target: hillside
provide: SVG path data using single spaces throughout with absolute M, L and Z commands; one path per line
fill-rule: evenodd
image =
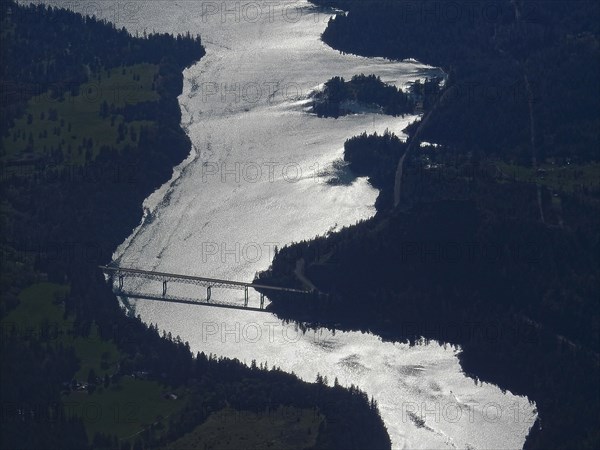
M 317 448 L 390 447 L 390 441 L 375 404 L 356 388 L 327 387 L 322 380 L 308 384 L 263 362 L 248 367 L 238 361 L 192 352 L 188 344 L 124 312 L 97 266 L 108 263 L 114 250 L 140 221 L 143 200 L 170 177 L 172 168 L 188 155 L 191 144 L 180 125 L 181 116 L 177 98 L 183 87 L 182 70 L 205 55 L 199 36 L 156 35 L 135 37 L 103 21 L 43 5 L 19 6 L 13 2 L 1 2 L 1 65 L 3 89 L 1 150 L 2 230 L 0 244 L 2 259 L 0 313 L 2 362 L 0 392 L 4 412 L 0 432 L 2 448 L 78 449 L 85 448 L 162 448 L 168 443 L 192 438 L 232 411 L 250 419 L 273 410 L 303 416 L 302 432 L 311 431 L 311 438 L 291 440 L 299 446 Z M 273 439 L 268 428 L 253 430 L 242 421 L 230 428 L 237 439 L 246 437 L 263 446 Z M 296 425 L 283 421 L 280 428 L 293 435 Z
M 387 339 L 416 341 L 421 337 L 461 345 L 461 366 L 473 377 L 530 397 L 538 406 L 539 418 L 526 443 L 526 448 L 596 448 L 599 442 L 600 400 L 598 395 L 600 327 L 600 211 L 599 142 L 600 11 L 596 2 L 535 2 L 531 1 L 453 2 L 420 1 L 371 1 L 367 2 L 314 0 L 318 4 L 346 10 L 330 21 L 322 39 L 340 51 L 399 59 L 412 58 L 444 68 L 449 76 L 442 93 L 420 121 L 408 127 L 408 143 L 396 143 L 391 136 L 350 136 L 344 150 L 356 173 L 368 177 L 380 191 L 377 217 L 330 235 L 280 249 L 270 270 L 260 275 L 261 282 L 303 284 L 294 274 L 299 260 L 304 262 L 304 276 L 322 292 L 310 306 L 275 300 L 270 308 L 284 318 L 376 332 Z

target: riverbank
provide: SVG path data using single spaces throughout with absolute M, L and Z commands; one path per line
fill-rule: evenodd
M 389 449 L 389 439 L 375 406 L 360 390 L 306 383 L 279 370 L 199 353 L 194 358 L 187 342 L 125 313 L 97 267 L 110 261 L 113 250 L 140 221 L 143 200 L 170 178 L 174 167 L 187 157 L 192 144 L 181 126 L 181 113 L 177 99 L 183 89 L 183 70 L 205 55 L 199 37 L 153 34 L 139 39 L 109 24 L 60 9 L 2 3 L 3 65 L 18 94 L 7 105 L 13 118 L 2 141 L 3 238 L 2 243 L 2 400 L 3 404 L 2 445 L 11 448 L 121 448 L 162 446 L 176 440 L 207 420 L 219 421 L 219 412 L 228 406 L 244 416 L 263 413 L 281 405 L 303 414 L 314 413 L 306 427 L 314 435 L 305 442 L 318 448 L 347 448 L 350 443 Z M 85 66 L 91 70 L 64 87 L 61 72 L 80 74 Z M 29 54 L 29 50 L 44 54 L 34 61 L 18 59 L 20 54 Z M 41 81 L 38 64 L 49 69 Z M 35 22 L 37 33 L 30 34 L 29 24 Z M 63 62 L 63 48 L 73 49 Z M 41 91 L 26 89 L 38 82 Z M 271 440 L 267 432 L 256 439 Z
M 599 438 L 593 430 L 598 419 L 598 311 L 597 302 L 599 262 L 591 249 L 597 249 L 598 186 L 584 185 L 576 193 L 561 189 L 538 194 L 540 183 L 529 184 L 495 174 L 497 159 L 527 161 L 531 158 L 529 97 L 519 84 L 513 87 L 511 96 L 485 97 L 486 89 L 507 87 L 523 76 L 510 54 L 516 50 L 497 41 L 501 31 L 490 32 L 489 23 L 482 21 L 469 29 L 469 36 L 450 37 L 461 21 L 435 23 L 404 20 L 398 37 L 394 35 L 401 10 L 351 5 L 349 13 L 337 16 L 323 35 L 324 41 L 343 51 L 374 56 L 413 57 L 450 68 L 445 100 L 416 137 L 414 126 L 410 133 L 415 145 L 403 168 L 401 208 L 393 209 L 393 202 L 380 202 L 377 217 L 340 232 L 280 249 L 270 270 L 260 277 L 261 282 L 291 285 L 298 283 L 294 274 L 297 260 L 305 261 L 304 276 L 329 296 L 328 302 L 292 302 L 274 297 L 271 309 L 281 317 L 321 326 L 373 332 L 392 340 L 418 341 L 422 336 L 461 346 L 461 367 L 473 377 L 528 396 L 536 402 L 540 417 L 526 441 L 526 448 L 569 448 L 575 440 L 580 448 L 592 447 Z M 557 103 L 550 104 L 550 97 L 579 96 L 558 73 L 548 76 L 557 80 L 553 93 L 542 88 L 534 113 L 546 139 L 565 124 L 550 121 Z M 584 117 L 574 114 L 564 118 L 573 128 L 586 129 L 599 107 L 588 103 Z M 581 136 L 567 153 L 572 160 L 590 161 L 588 137 Z M 540 26 L 557 25 L 565 32 L 569 22 L 552 11 Z M 559 38 L 544 56 L 550 59 L 567 51 Z M 527 55 L 530 74 L 538 72 L 537 55 Z M 580 75 L 593 73 L 594 68 L 577 59 Z M 511 4 L 498 2 L 510 24 Z M 544 153 L 558 160 L 557 147 L 545 146 Z M 419 144 L 425 140 L 441 145 L 423 150 Z M 392 189 L 379 196 L 393 199 Z M 540 204 L 546 221 L 540 224 Z M 583 418 L 580 410 L 592 411 Z M 469 82 L 473 88 L 465 95 Z M 524 36 L 534 31 L 523 29 Z M 541 78 L 538 86 L 547 86 Z
M 318 41 L 328 19 L 303 2 L 274 8 L 273 15 L 250 21 L 236 20 L 233 14 L 202 15 L 202 3 L 153 2 L 133 29 L 179 30 L 184 27 L 202 29 L 208 55 L 184 73 L 186 80 L 180 101 L 189 135 L 200 157 L 188 164 L 176 182 L 166 187 L 151 216 L 129 241 L 120 261 L 126 265 L 152 270 L 248 281 L 270 264 L 275 248 L 352 224 L 373 215 L 376 192 L 363 177 L 348 185 L 331 183 L 331 173 L 342 156 L 346 137 L 365 132 L 384 134 L 386 129 L 398 135 L 416 116 L 401 118 L 366 113 L 325 120 L 306 113 L 307 95 L 333 76 L 351 77 L 361 73 L 376 74 L 384 82 L 404 89 L 416 80 L 441 75 L 438 70 L 413 61 L 402 62 L 340 54 Z M 516 404 L 525 417 L 536 416 L 525 397 L 514 396 L 490 384 L 476 384 L 462 373 L 455 349 L 429 342 L 417 348 L 384 343 L 372 334 L 333 332 L 323 329 L 304 334 L 294 323 L 283 322 L 268 314 L 135 300 L 132 305 L 145 322 L 153 323 L 190 342 L 190 349 L 238 359 L 250 365 L 252 360 L 267 361 L 310 382 L 319 375 L 344 386 L 358 385 L 377 402 L 394 447 L 442 448 L 450 440 L 457 446 L 512 448 L 521 446 L 528 429 L 527 422 L 513 423 L 507 415 L 497 421 L 485 421 L 482 405 L 494 402 L 506 409 Z M 463 413 L 458 422 L 429 422 L 426 427 L 402 413 L 407 404 L 423 405 L 417 417 L 437 406 L 452 410 L 456 405 L 455 395 L 475 405 L 472 418 Z M 235 291 L 212 289 L 213 300 L 244 304 Z M 205 294 L 195 288 L 169 286 L 169 293 L 187 298 Z M 156 294 L 157 284 L 125 281 L 125 287 Z M 249 306 L 259 305 L 258 294 L 251 292 Z

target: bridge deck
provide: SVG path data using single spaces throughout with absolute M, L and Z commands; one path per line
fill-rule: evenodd
M 119 267 L 99 266 L 102 271 L 107 274 L 131 276 L 166 281 L 176 281 L 186 283 L 204 285 L 209 285 L 215 287 L 236 288 L 241 289 L 250 288 L 292 293 L 310 294 L 310 291 L 251 283 L 237 281 L 203 277 L 186 275 L 151 271 Z

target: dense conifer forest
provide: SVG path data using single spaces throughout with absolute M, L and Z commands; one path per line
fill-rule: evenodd
M 2 448 L 98 448 L 127 449 L 158 448 L 184 437 L 221 410 L 271 415 L 285 407 L 308 417 L 307 448 L 389 448 L 390 442 L 375 403 L 356 387 L 345 388 L 320 378 L 310 384 L 259 361 L 247 367 L 243 363 L 200 353 L 193 356 L 188 344 L 124 312 L 97 266 L 108 263 L 114 250 L 140 221 L 143 200 L 171 176 L 172 167 L 187 157 L 191 143 L 181 127 L 177 97 L 182 91 L 182 70 L 205 55 L 199 36 L 150 35 L 136 38 L 106 22 L 60 9 L 2 1 L 1 8 L 2 131 L 0 157 L 2 199 L 1 276 L 1 356 Z
M 415 105 L 408 95 L 400 89 L 383 83 L 380 78 L 373 75 L 366 76 L 362 74 L 353 76 L 349 82 L 340 77 L 335 77 L 327 81 L 324 86 L 323 91 L 316 94 L 313 103 L 313 110 L 319 117 L 338 117 L 352 111 L 352 103 L 358 107 L 370 107 L 380 111 L 385 114 L 394 115 L 408 114 L 414 111 Z
M 406 144 L 389 135 L 348 137 L 344 155 L 357 175 L 370 177 L 371 183 L 381 190 L 375 218 L 313 240 L 297 243 L 279 250 L 270 270 L 260 275 L 261 282 L 304 285 L 295 275 L 296 260 L 304 259 L 304 275 L 319 289 L 310 305 L 274 300 L 271 308 L 283 317 L 350 329 L 368 330 L 392 340 L 434 339 L 462 346 L 461 366 L 471 376 L 535 400 L 540 415 L 526 442 L 526 449 L 597 448 L 600 442 L 599 354 L 600 308 L 600 166 L 599 144 L 600 10 L 597 2 L 525 1 L 371 1 L 313 0 L 317 4 L 345 10 L 330 21 L 322 37 L 325 42 L 340 51 L 399 59 L 412 58 L 443 68 L 449 76 L 441 92 L 424 113 L 422 120 L 409 126 Z

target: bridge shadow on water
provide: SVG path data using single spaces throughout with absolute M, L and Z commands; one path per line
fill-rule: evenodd
M 274 314 L 266 309 L 256 308 L 258 307 L 244 306 L 243 304 L 229 303 L 190 298 L 191 297 L 184 297 L 168 295 L 164 296 L 132 291 L 118 290 L 118 289 L 113 292 L 118 296 L 135 299 L 155 301 L 183 304 L 198 306 L 203 306 L 250 311 L 257 312 L 267 313 Z

